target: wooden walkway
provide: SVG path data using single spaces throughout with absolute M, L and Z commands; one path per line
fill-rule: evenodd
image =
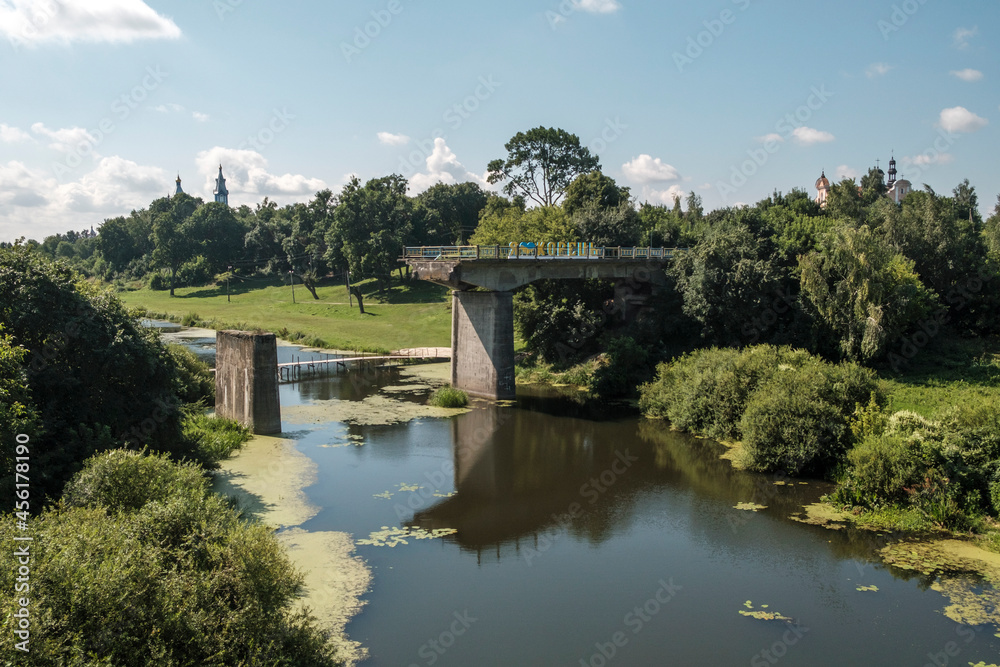
M 325 359 L 300 360 L 276 365 L 279 383 L 286 383 L 297 382 L 309 377 L 317 377 L 324 373 L 330 373 L 339 374 L 340 370 L 349 370 L 349 365 L 372 367 L 376 364 L 387 364 L 391 366 L 393 361 L 403 362 L 421 359 L 451 359 L 451 348 L 429 348 L 414 348 L 396 351 L 388 355 L 364 355 L 358 356 L 326 355 Z

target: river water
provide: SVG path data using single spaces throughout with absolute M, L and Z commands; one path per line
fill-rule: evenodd
M 364 398 L 380 395 L 422 404 L 428 394 L 427 380 L 395 370 L 371 374 L 344 375 L 281 386 L 282 408 L 351 403 L 360 419 L 287 424 L 285 433 L 318 467 L 316 481 L 304 491 L 320 511 L 301 527 L 310 531 L 344 531 L 354 535 L 358 553 L 373 571 L 365 608 L 346 626 L 349 636 L 369 649 L 369 666 L 456 665 L 467 666 L 742 665 L 959 665 L 1000 663 L 1000 627 L 959 623 L 944 612 L 955 601 L 930 588 L 935 578 L 884 566 L 875 554 L 885 538 L 858 531 L 835 531 L 794 521 L 804 505 L 815 502 L 829 486 L 734 471 L 716 443 L 674 433 L 619 406 L 581 406 L 549 390 L 520 387 L 517 401 L 500 405 L 475 401 L 470 411 L 451 418 L 419 418 L 397 423 L 366 423 Z M 964 590 L 994 596 L 969 578 Z M 282 347 L 282 362 L 306 353 Z M 212 340 L 188 341 L 210 355 Z M 389 547 L 404 528 L 410 536 Z M 737 509 L 744 502 L 766 509 Z

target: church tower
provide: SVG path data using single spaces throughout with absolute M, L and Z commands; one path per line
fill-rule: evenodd
M 896 181 L 897 171 L 896 166 L 896 162 L 893 155 L 890 161 L 889 166 L 889 171 L 888 173 L 889 177 L 887 185 L 891 190 Z
M 823 170 L 821 176 L 816 183 L 816 188 L 818 192 L 815 202 L 820 205 L 821 208 L 826 208 L 827 203 L 830 190 L 831 190 L 831 183 L 825 175 L 825 170 Z
M 228 205 L 228 192 L 222 170 L 222 166 L 220 163 L 218 177 L 216 181 L 215 198 L 216 203 L 222 203 Z
M 179 173 L 176 180 L 176 189 L 174 195 L 183 194 L 180 175 L 179 177 Z

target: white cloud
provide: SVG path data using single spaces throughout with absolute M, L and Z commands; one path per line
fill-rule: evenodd
M 893 66 L 883 62 L 871 64 L 866 70 L 866 75 L 870 78 L 874 78 L 879 76 L 883 76 L 893 69 Z
M 763 144 L 772 142 L 777 143 L 782 143 L 785 141 L 784 137 L 780 134 L 775 133 L 771 133 L 757 138 L 757 141 Z
M 852 168 L 847 165 L 839 165 L 835 172 L 836 180 L 840 181 L 846 178 L 856 179 L 861 175 L 857 170 Z
M 978 35 L 978 27 L 974 27 L 970 29 L 966 28 L 958 28 L 953 35 L 953 43 L 956 48 L 964 50 L 970 48 L 970 39 Z
M 602 14 L 613 13 L 621 9 L 622 5 L 616 0 L 579 0 L 574 3 L 576 9 L 590 13 L 595 13 Z
M 485 179 L 478 175 L 469 171 L 460 163 L 455 154 L 447 145 L 445 139 L 440 137 L 435 139 L 433 152 L 426 159 L 427 173 L 417 173 L 409 179 L 409 187 L 411 194 L 416 195 L 428 189 L 438 183 L 452 184 L 472 181 L 488 187 Z
M 638 183 L 647 184 L 674 181 L 679 179 L 679 174 L 676 168 L 663 162 L 660 158 L 654 158 L 647 154 L 642 154 L 621 167 L 627 178 Z
M 796 141 L 800 144 L 806 146 L 822 143 L 826 143 L 834 141 L 835 137 L 831 133 L 803 126 L 797 128 L 793 131 L 793 135 Z
M 205 199 L 209 198 L 214 189 L 219 167 L 221 163 L 230 195 L 230 203 L 234 205 L 234 200 L 249 200 L 255 202 L 266 196 L 280 204 L 301 201 L 303 197 L 308 197 L 327 187 L 324 181 L 302 175 L 288 174 L 278 175 L 268 172 L 268 160 L 256 151 L 215 147 L 197 154 L 196 161 L 198 174 L 203 178 L 203 192 Z M 247 201 L 235 201 L 235 204 L 250 203 Z M 241 194 L 250 196 L 240 198 Z
M 0 4 L 0 35 L 5 36 L 16 46 L 23 44 L 31 46 L 50 42 L 69 44 L 74 42 L 127 43 L 143 39 L 178 39 L 182 31 L 172 20 L 157 13 L 142 0 L 7 0 Z
M 988 120 L 979 116 L 963 107 L 957 105 L 957 107 L 946 109 L 941 112 L 939 126 L 943 129 L 949 132 L 954 132 L 973 133 L 983 128 L 990 123 Z
M 206 122 L 210 120 L 210 116 L 207 114 L 195 111 L 192 112 L 192 117 L 196 120 L 200 122 Z
M 166 114 L 174 112 L 180 112 L 186 109 L 181 105 L 173 103 L 168 104 L 163 104 L 150 108 L 155 111 Z
M 395 134 L 387 132 L 379 132 L 377 135 L 380 142 L 385 145 L 396 146 L 400 146 L 408 144 L 411 138 L 402 134 Z
M 903 163 L 913 164 L 919 166 L 942 165 L 954 163 L 954 156 L 948 153 L 938 153 L 934 152 L 933 154 L 924 154 L 913 157 L 907 157 L 903 159 Z
M 9 126 L 5 124 L 0 123 L 0 143 L 17 143 L 31 140 L 30 135 L 18 128 Z
M 98 143 L 96 138 L 87 130 L 81 127 L 63 128 L 55 130 L 48 129 L 42 122 L 37 122 L 30 127 L 35 134 L 50 138 L 49 148 L 65 153 L 91 154 L 96 160 L 99 156 L 93 149 Z
M 981 71 L 969 68 L 961 70 L 953 71 L 949 72 L 955 77 L 967 82 L 976 82 L 981 80 L 984 76 Z
M 7 241 L 23 236 L 39 240 L 51 234 L 99 226 L 104 219 L 125 214 L 134 209 L 145 207 L 154 199 L 168 194 L 172 188 L 172 177 L 165 171 L 156 167 L 144 166 L 117 156 L 102 158 L 92 171 L 83 175 L 79 180 L 61 184 L 46 171 L 33 169 L 19 162 L 0 163 L 0 239 Z
M 673 185 L 666 189 L 656 189 L 652 187 L 644 187 L 642 191 L 642 195 L 641 199 L 652 204 L 661 204 L 669 207 L 673 207 L 675 197 L 680 198 L 683 203 L 686 194 L 683 188 L 678 185 Z

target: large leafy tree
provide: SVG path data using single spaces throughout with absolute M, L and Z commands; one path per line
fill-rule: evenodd
M 767 310 L 776 299 L 785 274 L 776 260 L 770 243 L 764 242 L 744 224 L 725 224 L 714 229 L 693 249 L 677 256 L 669 271 L 676 280 L 677 290 L 683 297 L 683 312 L 701 325 L 703 338 L 712 344 L 739 345 L 747 343 L 744 332 Z
M 439 245 L 462 244 L 476 229 L 480 214 L 487 205 L 488 195 L 478 184 L 470 182 L 455 184 L 438 183 L 416 197 L 416 205 L 414 231 L 414 241 L 421 245 Z
M 580 175 L 600 169 L 599 158 L 591 154 L 588 148 L 582 146 L 578 137 L 561 129 L 540 127 L 524 132 L 520 132 L 504 145 L 509 155 L 504 159 L 495 159 L 488 164 L 488 183 L 493 184 L 505 182 L 504 191 L 510 196 L 521 196 L 541 206 L 553 206 L 558 204 L 575 178 Z
M 289 209 L 290 227 L 288 236 L 281 242 L 289 265 L 300 278 L 315 300 L 319 299 L 316 289 L 319 279 L 328 273 L 326 234 L 332 223 L 334 211 L 336 207 L 335 198 L 330 190 L 326 189 L 319 192 L 309 204 L 297 204 Z
M 198 208 L 181 229 L 188 238 L 191 245 L 190 251 L 195 254 L 204 256 L 208 262 L 210 272 L 221 273 L 232 263 L 243 256 L 246 232 L 245 228 L 229 206 L 223 203 L 211 202 Z
M 165 198 L 154 201 L 150 206 L 153 222 L 152 226 L 154 246 L 152 257 L 153 265 L 170 270 L 170 295 L 174 296 L 176 273 L 180 266 L 192 257 L 196 247 L 192 240 L 187 224 L 202 202 L 183 193 L 170 198 Z
M 543 246 L 548 243 L 573 242 L 580 240 L 579 232 L 575 224 L 561 207 L 538 207 L 526 211 L 515 205 L 504 207 L 496 207 L 484 215 L 476 232 L 470 240 L 473 245 L 501 245 L 506 246 L 511 243 L 532 242 Z
M 821 250 L 802 256 L 799 262 L 802 296 L 805 305 L 815 318 L 820 347 L 829 354 L 857 361 L 868 362 L 882 358 L 919 322 L 929 317 L 938 303 L 936 295 L 923 284 L 914 269 L 914 263 L 867 226 L 856 228 L 842 224 L 829 235 Z
M 182 436 L 180 428 L 179 370 L 154 333 L 143 329 L 113 294 L 96 290 L 65 265 L 49 261 L 23 245 L 0 251 L 0 324 L 13 343 L 26 349 L 22 360 L 23 376 L 14 375 L 30 392 L 44 433 L 32 439 L 32 483 L 39 496 L 58 492 L 63 482 L 94 452 L 127 443 L 138 448 L 144 445 L 179 456 L 192 456 L 194 449 Z M 11 359 L 0 368 L 8 382 Z M 13 447 L 13 440 L 6 439 L 0 447 Z M 10 475 L 13 469 L 7 467 L 0 475 Z
M 399 174 L 373 179 L 362 186 L 356 176 L 341 190 L 333 216 L 333 222 L 326 236 L 328 249 L 325 256 L 332 261 L 339 255 L 346 263 L 354 280 L 364 277 L 376 277 L 383 290 L 387 289 L 392 270 L 398 266 L 404 242 L 411 232 L 413 201 L 406 195 L 407 180 Z
M 562 204 L 565 211 L 571 215 L 589 205 L 594 204 L 602 208 L 612 208 L 631 201 L 630 187 L 619 187 L 615 181 L 598 170 L 577 176 L 568 187 Z

